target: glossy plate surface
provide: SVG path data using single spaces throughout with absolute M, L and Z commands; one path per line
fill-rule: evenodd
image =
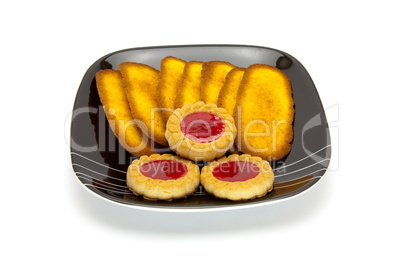
M 330 139 L 327 121 L 320 98 L 312 80 L 303 65 L 293 57 L 281 51 L 264 47 L 237 45 L 186 45 L 184 46 L 169 46 L 138 48 L 123 50 L 106 55 L 94 63 L 87 71 L 78 90 L 72 114 L 71 133 L 71 157 L 73 170 L 80 181 L 90 191 L 107 200 L 132 207 L 151 209 L 182 210 L 203 210 L 251 207 L 272 203 L 295 196 L 313 186 L 324 174 L 328 167 L 331 153 Z M 291 151 L 284 159 L 271 163 L 275 173 L 274 190 L 261 198 L 243 202 L 234 202 L 218 199 L 205 193 L 201 186 L 194 195 L 187 198 L 170 202 L 145 200 L 132 194 L 126 186 L 126 171 L 133 158 L 119 144 L 109 127 L 101 104 L 99 99 L 95 81 L 95 73 L 100 70 L 108 68 L 117 70 L 120 63 L 128 61 L 144 63 L 159 70 L 160 60 L 167 56 L 174 56 L 187 61 L 194 60 L 202 61 L 221 60 L 229 62 L 239 67 L 244 67 L 258 63 L 274 66 L 282 70 L 289 78 L 291 82 L 295 104 L 294 137 Z

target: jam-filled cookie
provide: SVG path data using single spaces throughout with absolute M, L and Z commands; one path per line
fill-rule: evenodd
M 257 157 L 246 154 L 241 155 L 233 154 L 228 157 L 224 157 L 216 161 L 211 162 L 209 165 L 203 167 L 201 174 L 201 183 L 207 192 L 218 198 L 227 199 L 235 201 L 247 200 L 261 197 L 265 195 L 273 189 L 274 174 L 270 165 L 267 161 L 263 160 L 259 157 Z
M 171 149 L 181 156 L 196 161 L 209 161 L 224 155 L 233 144 L 237 133 L 233 117 L 227 114 L 226 110 L 222 108 L 218 108 L 214 103 L 205 104 L 204 102 L 197 102 L 193 104 L 187 104 L 177 110 L 171 115 L 167 123 L 165 136 Z
M 150 156 L 143 156 L 139 159 L 134 160 L 127 170 L 127 187 L 136 195 L 142 196 L 146 199 L 153 200 L 165 200 L 169 201 L 175 199 L 184 198 L 194 193 L 199 186 L 200 178 L 200 168 L 191 161 L 169 154 L 154 154 Z

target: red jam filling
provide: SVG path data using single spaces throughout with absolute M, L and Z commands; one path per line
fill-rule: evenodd
M 145 176 L 155 179 L 168 180 L 177 179 L 182 177 L 186 174 L 188 170 L 186 166 L 181 162 L 173 160 L 154 160 L 156 161 L 151 161 L 144 164 L 140 167 L 140 172 Z
M 223 119 L 219 116 L 213 113 L 205 112 L 197 112 L 187 115 L 181 122 L 181 130 L 184 135 L 191 140 L 195 142 L 204 143 L 208 143 L 213 141 L 217 139 L 224 133 L 225 125 Z
M 254 178 L 258 175 L 260 171 L 259 167 L 254 164 L 250 162 L 244 161 L 229 161 L 231 162 L 226 162 L 219 165 L 213 169 L 213 176 L 218 179 L 222 181 L 234 182 L 243 181 Z

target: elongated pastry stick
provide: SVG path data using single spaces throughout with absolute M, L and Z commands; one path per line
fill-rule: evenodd
M 294 103 L 291 88 L 291 83 L 285 74 L 280 70 L 271 66 L 259 64 L 255 64 L 248 67 L 245 72 L 238 93 L 238 98 L 237 105 L 241 107 L 235 110 L 235 121 L 238 122 L 238 134 L 236 143 L 238 147 L 242 152 L 258 156 L 269 161 L 279 160 L 290 152 L 293 135 Z
M 142 132 L 140 122 L 138 122 L 132 117 L 128 101 L 123 88 L 122 77 L 119 71 L 107 69 L 96 73 L 96 83 L 100 99 L 110 126 L 122 147 L 135 156 L 148 155 L 156 151 L 152 150 L 150 139 Z
M 204 63 L 202 72 L 201 93 L 201 100 L 207 103 L 212 103 L 217 104 L 219 93 L 223 86 L 226 76 L 235 66 L 227 62 L 221 61 L 212 61 Z
M 244 68 L 234 68 L 227 74 L 225 82 L 219 94 L 218 101 L 218 107 L 225 108 L 229 115 L 234 116 L 234 111 L 236 107 L 238 92 L 241 83 L 245 70 Z
M 177 95 L 180 82 L 182 78 L 183 73 L 186 63 L 185 61 L 171 56 L 168 56 L 161 61 L 161 66 L 159 79 L 158 94 L 158 103 L 159 107 L 164 108 L 163 112 L 164 118 L 166 123 L 169 117 L 173 112 L 175 108 L 175 103 Z
M 182 108 L 185 104 L 190 103 L 192 104 L 201 100 L 201 74 L 202 70 L 203 62 L 195 61 L 189 61 L 185 66 L 181 81 L 178 90 L 176 100 L 175 108 Z
M 119 65 L 120 70 L 123 77 L 123 84 L 125 88 L 126 95 L 129 102 L 132 116 L 142 121 L 145 125 L 147 129 L 146 134 L 153 140 L 162 145 L 167 145 L 167 141 L 165 137 L 165 133 L 166 127 L 161 110 L 157 104 L 158 92 L 157 92 L 159 76 L 159 71 L 147 65 L 138 63 L 128 62 L 124 62 Z

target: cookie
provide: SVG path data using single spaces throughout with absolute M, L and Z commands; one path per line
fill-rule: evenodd
M 186 65 L 180 83 L 177 93 L 175 108 L 182 108 L 185 104 L 190 103 L 192 104 L 201 100 L 201 75 L 203 64 L 203 62 L 195 61 L 189 61 Z
M 158 103 L 159 107 L 164 109 L 163 114 L 166 122 L 174 110 L 175 108 L 175 103 L 178 91 L 178 89 L 183 73 L 186 63 L 185 61 L 171 56 L 169 56 L 162 59 L 160 67 L 159 83 L 158 88 Z
M 95 76 L 98 93 L 108 121 L 111 128 L 122 147 L 133 155 L 138 157 L 142 155 L 148 155 L 153 153 L 152 144 L 151 140 L 144 134 L 140 127 L 141 126 L 140 122 L 136 121 L 131 114 L 129 103 L 125 94 L 123 86 L 122 77 L 119 71 L 115 70 L 108 69 L 97 72 Z
M 213 195 L 218 198 L 239 201 L 254 199 L 264 196 L 273 189 L 274 174 L 270 165 L 267 161 L 263 160 L 259 157 L 255 157 L 247 154 L 240 155 L 234 154 L 212 162 L 202 168 L 201 177 L 201 184 L 208 193 Z
M 287 76 L 281 70 L 268 65 L 256 64 L 248 67 L 245 72 L 238 92 L 237 105 L 241 107 L 235 110 L 235 121 L 239 122 L 238 129 L 238 135 L 236 141 L 236 145 L 242 152 L 262 157 L 264 159 L 271 161 L 279 160 L 290 152 L 293 138 L 294 103 L 292 95 L 291 84 Z
M 133 62 L 124 62 L 119 65 L 120 70 L 123 77 L 123 84 L 125 88 L 126 95 L 130 105 L 131 112 L 133 117 L 138 119 L 143 123 L 146 128 L 146 134 L 153 140 L 162 145 L 168 145 L 164 135 L 166 128 L 165 122 L 162 111 L 159 107 L 157 99 L 159 97 L 158 92 L 159 71 L 147 65 Z
M 195 102 L 197 103 L 184 105 L 183 108 L 176 109 L 172 116 L 168 119 L 166 130 L 166 138 L 171 149 L 181 156 L 196 161 L 209 161 L 222 156 L 232 147 L 237 132 L 234 123 L 233 117 L 227 114 L 226 110 L 222 108 L 217 108 L 216 104 L 206 104 L 203 102 Z
M 220 107 L 225 108 L 229 115 L 234 116 L 234 112 L 236 107 L 237 97 L 238 92 L 245 70 L 244 68 L 233 68 L 227 75 L 223 86 L 219 94 L 218 98 L 218 102 L 217 106 Z
M 191 161 L 169 154 L 164 154 L 162 155 L 156 154 L 149 156 L 142 156 L 140 159 L 134 160 L 127 170 L 127 186 L 136 196 L 142 196 L 146 199 L 151 200 L 163 200 L 170 201 L 175 199 L 184 198 L 194 193 L 199 186 L 200 176 L 200 168 Z
M 227 62 L 223 61 L 210 61 L 203 64 L 202 74 L 201 89 L 201 100 L 206 103 L 210 103 L 217 104 L 218 100 L 219 93 L 223 86 L 226 76 L 235 66 Z

